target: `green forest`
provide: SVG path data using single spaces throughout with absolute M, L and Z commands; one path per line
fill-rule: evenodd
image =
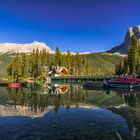
M 45 49 L 41 51 L 38 50 L 38 49 L 34 51 L 30 54 L 23 53 L 21 54 L 17 53 L 15 58 L 8 64 L 7 69 L 7 75 L 8 79 L 25 79 L 29 77 L 33 77 L 36 79 L 41 79 L 45 77 L 52 68 L 54 66 L 62 66 L 67 68 L 68 70 L 68 75 L 88 75 L 89 73 L 89 65 L 84 58 L 81 57 L 78 53 L 74 55 L 70 54 L 72 53 L 68 51 L 66 54 L 62 54 L 58 47 L 57 47 L 54 55 L 48 54 Z
M 138 74 L 139 76 L 140 72 L 140 43 L 136 36 L 134 34 L 132 37 L 132 41 L 130 46 L 129 47 L 128 54 L 124 59 L 124 60 L 117 64 L 115 73 L 118 75 L 125 74 L 129 74 L 133 75 L 134 74 Z
M 26 53 L 8 54 L 4 54 L 0 55 L 0 59 L 2 63 L 0 63 L 0 67 L 1 67 L 0 71 L 1 77 L 5 77 L 9 80 L 14 80 L 18 78 L 22 80 L 26 80 L 28 78 L 32 77 L 36 79 L 42 80 L 46 76 L 47 76 L 48 72 L 52 70 L 53 66 L 62 66 L 67 68 L 68 70 L 68 74 L 66 75 L 79 76 L 103 76 L 114 75 L 115 71 L 115 67 L 117 63 L 123 59 L 124 58 L 118 55 L 111 55 L 104 53 L 94 53 L 82 55 L 78 53 L 74 54 L 69 51 L 66 52 L 68 53 L 63 53 L 59 50 L 58 46 L 55 51 L 55 54 L 48 54 L 46 50 L 38 51 L 40 50 L 35 50 L 31 53 L 30 54 Z M 6 73 L 4 72 L 7 71 Z

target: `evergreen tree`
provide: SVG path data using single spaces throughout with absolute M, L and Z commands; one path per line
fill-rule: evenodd
M 56 54 L 48 54 L 46 51 L 46 50 L 39 51 L 38 49 L 36 50 L 32 50 L 34 51 L 29 54 L 24 54 L 26 53 L 20 54 L 17 53 L 16 57 L 8 64 L 7 69 L 7 76 L 12 79 L 17 79 L 22 78 L 20 79 L 25 79 L 29 77 L 32 77 L 36 79 L 42 77 L 46 76 L 48 71 L 49 70 L 53 70 L 52 68 L 55 66 L 63 66 L 67 68 L 69 73 L 67 74 L 70 75 L 92 75 L 90 74 L 94 72 L 92 70 L 91 72 L 89 65 L 87 61 L 78 54 L 80 53 L 74 54 L 70 54 L 72 53 L 68 51 L 66 54 L 61 54 L 61 52 L 57 46 L 55 53 Z M 45 68 L 48 67 L 48 70 Z
M 120 65 L 120 64 L 116 66 L 116 74 L 120 73 L 119 74 L 125 73 L 124 74 L 128 73 L 131 74 L 137 73 L 138 75 L 140 72 L 140 45 L 139 41 L 134 34 L 132 37 L 132 41 L 130 46 L 129 47 L 128 52 L 128 56 L 124 59 L 123 64 Z
M 62 58 L 61 53 L 58 47 L 57 46 L 55 53 L 55 55 L 54 62 L 56 66 L 61 66 L 61 64 Z

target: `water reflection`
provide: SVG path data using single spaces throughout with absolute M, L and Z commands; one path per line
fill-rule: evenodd
M 34 136 L 29 139 L 45 138 L 56 139 L 58 138 L 54 137 L 59 135 L 59 139 L 95 139 L 113 139 L 111 140 L 119 139 L 119 137 L 124 137 L 128 139 L 140 139 L 140 91 L 116 90 L 83 90 L 82 84 L 69 85 L 65 84 L 57 85 L 48 85 L 32 84 L 28 84 L 26 88 L 0 88 L 0 115 L 9 117 L 0 117 L 0 136 L 10 131 L 12 131 L 10 136 L 11 138 L 11 134 L 17 138 L 22 137 L 25 139 L 29 136 Z M 26 129 L 32 131 L 35 135 L 36 130 L 40 129 L 39 133 L 44 133 L 43 137 L 30 134 L 26 133 Z M 17 137 L 16 135 L 16 129 L 23 129 L 23 135 L 21 131 Z M 23 120 L 25 123 L 24 128 L 19 128 Z M 12 129 L 10 127 L 14 127 L 13 131 L 9 129 Z M 63 134 L 60 130 L 61 130 L 64 129 Z M 8 140 L 8 136 L 4 138 Z M 17 126 L 14 124 L 20 124 Z M 56 131 L 56 135 L 53 135 Z M 36 117 L 36 119 L 31 119 Z
M 77 107 L 79 103 L 82 103 L 86 101 L 88 95 L 87 92 L 82 90 L 83 89 L 78 87 L 81 85 L 72 86 L 74 85 L 50 85 L 52 86 L 44 85 L 42 86 L 38 84 L 32 84 L 26 88 L 7 88 L 6 93 L 7 91 L 7 95 L 11 98 L 7 98 L 10 99 L 4 103 L 7 104 L 7 103 L 15 106 L 15 109 L 17 105 L 21 105 L 23 107 L 27 106 L 31 108 L 36 114 L 38 110 L 39 110 L 43 112 L 47 107 L 52 106 L 54 107 L 56 111 L 62 106 L 66 106 L 68 108 L 71 106 L 76 105 Z
M 68 92 L 68 85 L 61 85 L 56 84 L 52 85 L 47 85 L 49 90 L 49 94 L 58 94 L 56 95 L 61 94 L 66 94 L 64 93 Z
M 46 140 L 44 139 L 55 140 L 95 140 L 93 139 L 102 140 L 118 140 L 117 132 L 123 138 L 130 140 L 131 138 L 128 127 L 125 120 L 120 116 L 115 114 L 108 110 L 99 108 L 77 108 L 73 107 L 68 110 L 62 106 L 57 114 L 52 110 L 50 111 L 42 117 L 37 117 L 39 118 L 32 119 L 28 117 L 19 117 L 15 116 L 8 118 L 10 117 L 1 118 L 0 121 L 0 133 L 1 137 L 7 140 L 10 139 L 19 139 L 23 140 L 30 139 L 32 140 L 37 139 L 41 139 Z M 9 134 L 5 135 L 4 134 L 8 133 Z

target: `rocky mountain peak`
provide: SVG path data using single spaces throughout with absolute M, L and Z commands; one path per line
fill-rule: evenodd
M 40 51 L 44 49 L 47 49 L 45 50 L 49 53 L 54 53 L 54 51 L 47 45 L 45 43 L 34 41 L 33 43 L 27 44 L 23 44 L 9 43 L 0 43 L 0 53 L 14 52 L 15 53 L 19 52 L 20 53 L 29 53 L 33 51 L 34 50 L 39 49 Z
M 139 40 L 140 38 L 140 26 L 135 26 L 137 27 L 132 27 L 128 28 L 127 32 L 125 36 L 124 41 L 121 45 L 115 47 L 107 51 L 109 53 L 116 53 L 127 54 L 128 52 L 128 47 L 129 47 L 131 43 L 131 39 L 134 34 Z

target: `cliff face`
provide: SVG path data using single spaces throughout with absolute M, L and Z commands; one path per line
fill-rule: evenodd
M 127 54 L 128 52 L 128 48 L 131 43 L 131 39 L 134 34 L 139 40 L 140 38 L 140 26 L 135 26 L 137 27 L 129 28 L 128 29 L 128 30 L 125 36 L 124 42 L 120 45 L 113 48 L 107 51 L 109 53 L 116 53 Z

